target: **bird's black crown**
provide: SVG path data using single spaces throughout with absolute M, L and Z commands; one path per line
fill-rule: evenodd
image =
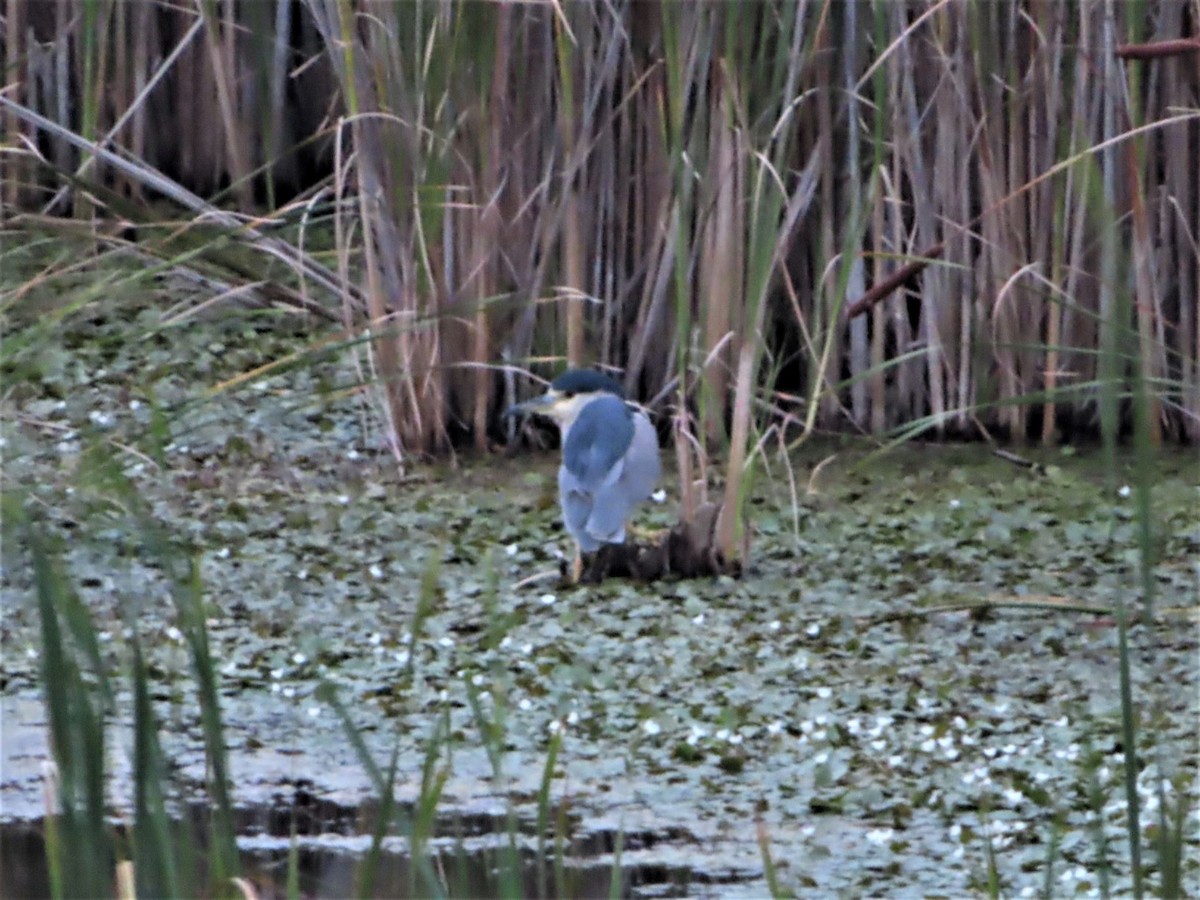
M 569 396 L 575 394 L 600 392 L 613 394 L 623 399 L 625 395 L 623 388 L 612 378 L 598 371 L 587 369 L 571 369 L 562 373 L 551 382 L 550 389 Z

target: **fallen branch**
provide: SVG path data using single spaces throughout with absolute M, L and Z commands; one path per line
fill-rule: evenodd
M 1133 44 L 1125 44 L 1117 46 L 1114 52 L 1118 58 L 1125 59 L 1145 60 L 1185 54 L 1200 51 L 1200 38 L 1182 38 L 1147 43 Z

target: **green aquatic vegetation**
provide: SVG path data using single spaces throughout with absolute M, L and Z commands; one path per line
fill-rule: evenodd
M 236 798 L 257 784 L 310 778 L 316 790 L 369 798 L 394 779 L 398 807 L 418 813 L 417 836 L 433 845 L 449 814 L 500 797 L 522 832 L 545 838 L 552 812 L 570 805 L 571 821 L 553 825 L 555 864 L 592 836 L 621 834 L 619 857 L 631 865 L 652 852 L 637 835 L 655 834 L 660 859 L 676 859 L 697 877 L 775 880 L 774 891 L 954 892 L 996 884 L 1002 894 L 1043 890 L 1048 871 L 1061 895 L 1110 881 L 1114 894 L 1129 891 L 1116 613 L 1121 597 L 1138 597 L 1140 544 L 1132 461 L 1117 457 L 1116 482 L 1088 452 L 1044 452 L 1045 471 L 1021 471 L 975 447 L 906 447 L 864 465 L 867 449 L 846 440 L 794 459 L 798 472 L 837 452 L 821 475 L 820 494 L 794 509 L 787 492 L 759 478 L 753 560 L 743 579 L 559 588 L 555 575 L 565 544 L 553 506 L 554 459 L 463 458 L 459 468 L 401 477 L 349 397 L 322 388 L 350 378 L 333 357 L 176 410 L 227 356 L 201 352 L 217 339 L 199 330 L 170 333 L 172 359 L 137 387 L 115 361 L 135 352 L 106 342 L 109 361 L 64 366 L 6 403 L 4 490 L 35 505 L 60 543 L 65 573 L 98 630 L 93 666 L 117 673 L 133 659 L 124 635 L 127 614 L 138 621 L 149 705 L 171 728 L 160 749 L 193 784 L 204 784 L 203 718 L 194 698 L 196 646 L 170 590 L 182 579 L 143 552 L 137 516 L 100 479 L 89 448 L 106 447 L 155 521 L 193 554 L 204 591 L 194 615 L 202 614 Z M 1152 622 L 1129 621 L 1130 681 L 1138 712 L 1137 779 L 1150 872 L 1179 870 L 1178 883 L 1196 893 L 1196 641 L 1194 616 L 1200 530 L 1195 459 L 1163 453 L 1150 497 L 1157 601 Z M 38 690 L 45 656 L 21 542 L 4 540 L 3 696 L 17 699 Z M 325 690 L 336 691 L 362 744 L 353 748 Z M 675 514 L 669 504 L 646 510 L 644 525 L 666 528 Z M 235 333 L 224 347 L 239 348 L 238 366 L 257 364 Z M 1178 864 L 1162 837 L 1186 835 Z M 376 760 L 376 776 L 361 775 L 365 758 Z M 771 839 L 764 857 L 754 823 Z

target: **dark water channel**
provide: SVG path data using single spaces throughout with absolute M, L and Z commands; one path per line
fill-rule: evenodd
M 519 878 L 520 896 L 609 897 L 615 892 L 622 897 L 676 897 L 756 891 L 743 873 L 703 873 L 682 864 L 630 861 L 661 843 L 663 835 L 595 833 L 582 840 L 573 840 L 557 858 L 552 834 L 540 851 L 526 826 L 511 842 L 505 820 L 487 815 L 439 817 L 434 832 L 441 836 L 427 845 L 430 868 L 415 872 L 405 838 L 385 836 L 375 866 L 370 897 L 428 896 L 427 877 L 435 877 L 443 892 L 459 896 L 496 896 L 502 892 L 507 878 Z M 293 805 L 239 809 L 236 816 L 241 873 L 261 898 L 286 897 L 293 846 L 298 884 L 303 897 L 343 897 L 363 895 L 360 887 L 372 841 L 368 826 L 376 814 L 375 804 L 346 809 L 298 791 Z M 0 825 L 0 893 L 10 900 L 48 897 L 52 889 L 47 866 L 44 819 Z M 202 834 L 204 810 L 196 806 L 188 816 L 188 833 Z M 614 852 L 619 841 L 623 860 L 614 867 Z M 115 826 L 118 843 L 126 839 L 123 827 Z

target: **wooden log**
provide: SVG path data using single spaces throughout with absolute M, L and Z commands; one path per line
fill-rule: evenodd
M 710 502 L 701 505 L 690 520 L 680 520 L 666 532 L 649 542 L 626 541 L 622 544 L 610 544 L 584 557 L 581 582 L 594 584 L 610 577 L 625 577 L 647 582 L 668 578 L 687 578 L 714 577 L 727 574 L 738 576 L 741 572 L 740 560 L 726 560 L 717 545 L 717 526 L 722 504 Z M 564 581 L 569 581 L 569 573 L 564 562 L 561 573 Z

